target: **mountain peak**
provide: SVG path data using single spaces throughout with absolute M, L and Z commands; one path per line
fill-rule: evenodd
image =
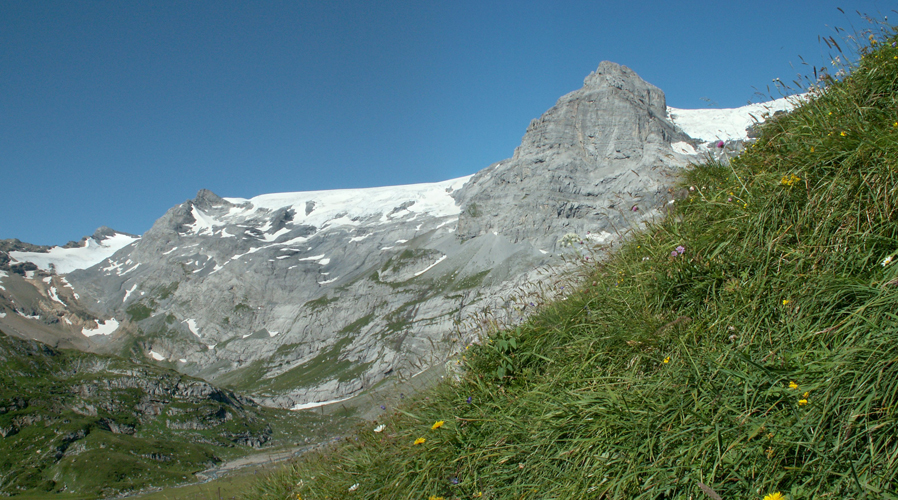
M 206 209 L 215 206 L 231 206 L 232 204 L 211 191 L 206 189 L 200 189 L 197 194 L 193 202 L 194 205 L 200 208 Z

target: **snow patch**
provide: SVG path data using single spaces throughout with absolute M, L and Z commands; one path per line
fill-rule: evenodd
M 362 236 L 358 236 L 350 238 L 349 242 L 356 242 L 361 241 L 371 236 L 372 234 L 373 233 L 368 233 Z
M 278 330 L 273 332 L 268 332 L 270 337 L 273 337 L 279 334 Z
M 5 318 L 7 314 L 8 313 L 3 312 L 1 313 L 0 314 L 0 319 Z
M 186 323 L 191 333 L 192 333 L 199 338 L 200 336 L 196 324 L 196 320 L 194 319 L 187 319 L 183 321 L 182 322 L 182 323 Z
M 173 247 L 173 248 L 167 251 L 162 253 L 162 255 L 168 255 L 177 250 L 180 247 Z
M 116 319 L 112 318 L 107 320 L 102 324 L 96 319 L 97 329 L 92 329 L 82 328 L 82 334 L 88 337 L 99 335 L 110 335 L 118 328 L 119 324 Z
M 347 398 L 337 399 L 328 401 L 320 402 L 314 402 L 308 403 L 298 404 L 291 408 L 292 411 L 296 411 L 314 408 L 339 403 L 353 398 L 348 396 Z
M 123 303 L 125 303 L 131 294 L 138 286 L 135 282 L 129 290 L 127 290 L 125 295 L 123 299 Z
M 338 277 L 332 279 L 320 282 L 317 283 L 320 285 L 322 285 L 332 283 L 338 280 L 340 278 Z
M 163 355 L 153 350 L 149 350 L 149 355 L 154 359 L 158 361 L 162 361 L 166 359 Z
M 61 304 L 67 308 L 67 304 L 60 300 L 57 293 L 57 289 L 54 287 L 50 287 L 48 294 L 51 300 L 52 300 Z
M 441 257 L 435 262 L 426 268 L 414 274 L 415 277 L 420 276 L 447 258 L 447 257 L 448 256 L 444 255 Z
M 37 320 L 41 318 L 40 317 L 39 315 L 27 315 L 17 310 L 16 309 L 16 313 L 20 316 L 29 319 L 33 319 Z

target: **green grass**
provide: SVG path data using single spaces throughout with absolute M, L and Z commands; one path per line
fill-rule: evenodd
M 605 261 L 581 271 L 581 285 L 562 300 L 549 303 L 521 327 L 498 332 L 466 352 L 461 379 L 445 381 L 384 418 L 382 433 L 370 425 L 360 428 L 356 437 L 303 458 L 253 484 L 245 498 L 443 498 L 542 499 L 599 498 L 655 499 L 690 498 L 758 499 L 777 491 L 791 498 L 898 498 L 898 264 L 888 259 L 898 256 L 898 48 L 894 37 L 861 50 L 862 57 L 845 80 L 831 79 L 814 100 L 762 127 L 760 139 L 729 164 L 709 163 L 687 171 L 683 182 L 691 191 L 663 222 L 638 233 Z

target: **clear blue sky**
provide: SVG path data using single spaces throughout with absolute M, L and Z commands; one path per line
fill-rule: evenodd
M 665 92 L 670 106 L 683 108 L 734 107 L 761 100 L 755 93 L 778 77 L 786 81 L 811 70 L 800 65 L 799 55 L 812 64 L 826 64 L 829 51 L 817 38 L 835 34 L 833 27 L 866 28 L 855 9 L 881 18 L 897 6 L 883 1 L 784 0 L 743 2 L 665 1 L 350 1 L 0 1 L 0 236 L 41 244 L 62 244 L 89 234 L 102 225 L 141 235 L 168 209 L 207 188 L 222 196 L 249 197 L 265 193 L 432 182 L 470 174 L 512 155 L 530 120 L 539 116 L 561 96 L 582 86 L 583 78 L 605 59 L 625 64 Z

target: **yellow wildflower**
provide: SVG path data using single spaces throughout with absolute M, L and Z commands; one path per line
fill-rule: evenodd
M 782 304 L 782 305 L 786 305 L 791 301 L 788 299 L 783 299 Z
M 443 420 L 439 420 L 434 423 L 431 428 L 433 430 L 435 430 L 443 426 L 444 425 L 444 421 Z
M 429 500 L 445 500 L 444 497 L 440 496 L 433 496 L 433 495 L 429 497 Z
M 843 137 L 847 136 L 846 132 L 844 131 L 843 131 L 839 134 Z
M 421 437 L 420 437 L 416 439 L 413 444 L 416 445 L 423 444 L 426 440 L 425 438 Z
M 664 358 L 663 363 L 669 363 L 671 359 L 670 356 L 666 356 L 668 357 Z
M 815 152 L 815 148 L 813 147 L 811 147 L 810 150 L 811 153 Z
M 799 387 L 797 383 L 793 381 L 790 381 L 789 384 L 789 388 L 792 389 L 796 389 Z
M 808 404 L 808 400 L 806 399 L 799 399 L 798 402 L 799 405 L 806 405 Z
M 776 492 L 764 496 L 762 500 L 785 500 L 785 496 L 781 493 L 780 492 Z

